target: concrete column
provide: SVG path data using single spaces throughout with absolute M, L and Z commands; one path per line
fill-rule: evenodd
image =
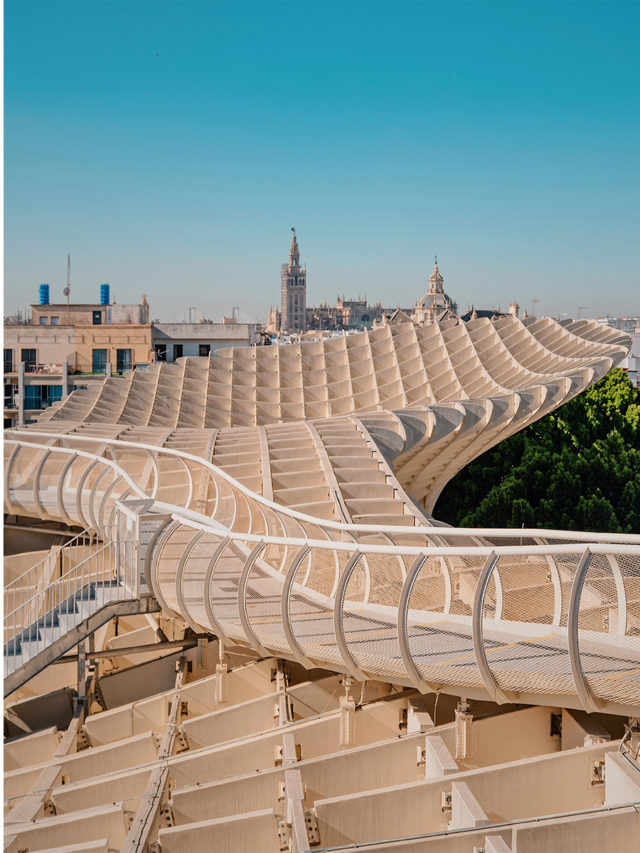
M 66 361 L 62 365 L 62 396 L 65 397 L 67 396 L 69 392 L 68 369 L 68 365 Z
M 18 418 L 18 426 L 24 426 L 24 393 L 25 383 L 24 379 L 25 371 L 25 363 L 21 361 L 18 365 L 18 392 L 17 396 Z
M 110 377 L 112 374 L 112 365 L 110 361 L 107 361 L 106 364 L 105 372 L 107 377 Z

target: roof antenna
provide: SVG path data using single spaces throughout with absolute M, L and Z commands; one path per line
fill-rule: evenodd
M 68 254 L 67 259 L 67 271 L 66 286 L 63 291 L 63 293 L 66 298 L 67 306 L 69 306 L 70 288 L 70 275 L 71 267 L 70 254 Z

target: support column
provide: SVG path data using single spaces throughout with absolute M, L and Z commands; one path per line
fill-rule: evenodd
M 18 389 L 17 398 L 18 418 L 17 416 L 18 426 L 24 426 L 24 395 L 25 383 L 24 379 L 25 371 L 25 363 L 21 361 L 18 365 Z

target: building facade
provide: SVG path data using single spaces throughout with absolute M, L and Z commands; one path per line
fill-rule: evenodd
M 261 343 L 263 324 L 228 322 L 226 323 L 153 323 L 152 328 L 152 336 L 153 360 L 159 362 L 173 362 L 182 357 L 193 356 L 207 357 L 218 350 L 231 346 L 250 346 Z
M 31 305 L 31 322 L 5 322 L 4 330 L 4 427 L 33 422 L 43 410 L 73 391 L 103 380 L 105 375 L 122 374 L 130 370 L 137 364 L 148 364 L 152 359 L 148 300 L 143 296 L 139 304 L 71 303 L 44 303 Z
M 298 333 L 307 331 L 306 288 L 306 268 L 300 266 L 300 254 L 294 227 L 292 228 L 293 234 L 290 247 L 288 263 L 281 266 L 281 312 L 280 327 L 283 332 L 290 333 Z

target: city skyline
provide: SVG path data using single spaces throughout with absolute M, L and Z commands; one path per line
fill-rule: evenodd
M 637 4 L 417 4 L 16 3 L 6 5 L 5 148 L 6 159 L 5 314 L 36 300 L 39 283 L 50 282 L 53 299 L 62 301 L 68 251 L 72 257 L 72 301 L 93 301 L 99 283 L 108 281 L 118 301 L 135 301 L 147 292 L 153 317 L 179 319 L 189 304 L 216 320 L 238 305 L 245 321 L 263 320 L 279 299 L 279 270 L 287 254 L 290 225 L 296 225 L 308 274 L 308 305 L 366 293 L 370 302 L 413 304 L 425 291 L 436 252 L 448 289 L 461 306 L 506 307 L 515 297 L 523 308 L 557 316 L 592 316 L 638 314 L 639 272 L 634 225 L 638 218 L 637 60 L 633 38 L 640 16 Z

